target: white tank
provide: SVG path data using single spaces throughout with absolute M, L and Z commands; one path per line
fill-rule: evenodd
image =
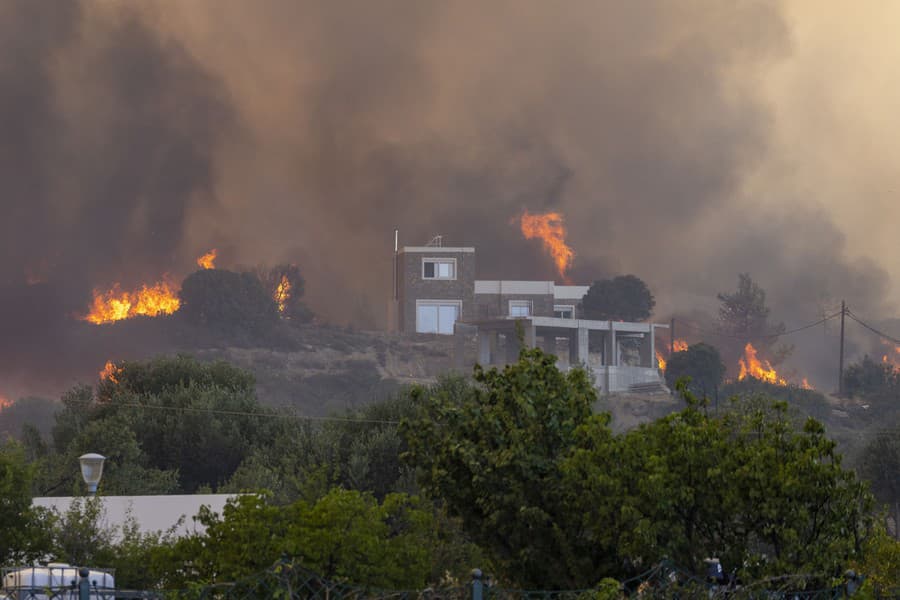
M 20 567 L 3 570 L 2 584 L 0 588 L 7 596 L 15 598 L 19 596 L 16 592 L 26 592 L 28 598 L 43 599 L 51 597 L 60 590 L 71 589 L 77 594 L 78 584 L 81 579 L 79 573 L 80 568 L 65 564 L 52 563 L 46 566 L 30 567 Z M 109 592 L 115 589 L 114 577 L 111 572 L 95 569 L 89 569 L 88 579 L 91 583 L 91 598 L 97 598 L 101 596 L 95 592 Z

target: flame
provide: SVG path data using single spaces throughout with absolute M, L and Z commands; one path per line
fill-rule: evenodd
M 99 374 L 101 380 L 107 380 L 118 385 L 118 375 L 122 372 L 121 368 L 116 366 L 112 361 L 107 361 L 104 367 Z
M 880 341 L 882 345 L 890 348 L 881 358 L 882 364 L 889 365 L 896 371 L 900 370 L 900 346 L 897 346 L 886 340 L 882 339 Z
M 9 399 L 2 395 L 0 395 L 0 411 L 9 407 L 13 404 L 13 401 L 9 400 Z
M 282 275 L 281 279 L 274 292 L 273 297 L 274 300 L 278 306 L 279 312 L 284 313 L 288 299 L 290 298 L 291 292 L 291 285 L 286 275 Z
M 217 250 L 214 248 L 205 254 L 199 257 L 196 261 L 198 266 L 204 269 L 214 269 L 215 265 L 214 263 L 217 256 Z
M 680 352 L 688 350 L 688 343 L 682 339 L 677 338 L 674 340 L 673 347 L 675 352 Z M 667 363 L 668 362 L 664 355 L 658 350 L 656 352 L 656 357 L 659 369 L 665 371 Z
M 800 385 L 801 389 L 808 390 L 812 390 L 814 389 L 808 381 L 804 376 Z
M 738 378 L 739 381 L 751 377 L 774 385 L 787 386 L 787 381 L 779 375 L 767 360 L 760 361 L 757 357 L 757 352 L 750 342 L 745 347 L 744 357 L 739 359 L 740 371 Z
M 130 292 L 121 290 L 119 284 L 115 284 L 111 289 L 104 291 L 97 289 L 93 290 L 93 299 L 90 311 L 81 319 L 96 324 L 104 324 L 141 315 L 148 316 L 154 316 L 173 313 L 179 309 L 180 301 L 177 295 L 177 288 L 167 282 L 159 282 L 151 286 L 144 285 L 138 290 Z
M 528 239 L 539 238 L 543 246 L 551 255 L 558 271 L 563 280 L 568 280 L 566 273 L 572 263 L 574 256 L 574 251 L 565 243 L 566 231 L 561 213 L 555 212 L 550 212 L 542 214 L 531 214 L 526 210 L 522 215 L 520 221 L 521 233 Z

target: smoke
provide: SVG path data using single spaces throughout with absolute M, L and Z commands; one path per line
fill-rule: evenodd
M 3 250 L 0 328 L 16 326 L 0 353 L 58 335 L 58 320 L 86 307 L 91 286 L 144 281 L 193 269 L 193 258 L 214 246 L 221 250 L 219 265 L 297 262 L 305 274 L 311 308 L 326 318 L 341 322 L 381 316 L 388 293 L 392 230 L 399 227 L 403 244 L 418 245 L 441 233 L 446 243 L 477 246 L 481 278 L 552 278 L 556 270 L 537 242 L 525 240 L 509 219 L 525 210 L 560 210 L 568 221 L 576 281 L 632 272 L 648 281 L 658 299 L 658 315 L 715 308 L 715 292 L 734 288 L 737 272 L 748 271 L 767 289 L 778 319 L 805 322 L 844 296 L 869 315 L 893 315 L 888 297 L 895 268 L 834 215 L 844 214 L 813 176 L 830 148 L 812 118 L 795 122 L 798 70 L 821 69 L 804 45 L 811 30 L 796 19 L 819 8 L 772 0 L 723 4 L 714 0 L 538 3 L 503 0 L 487 3 L 238 1 L 71 2 L 62 7 L 17 0 L 0 7 L 0 118 L 4 122 L 0 243 Z M 53 289 L 54 303 L 38 312 L 22 286 L 42 280 Z M 830 85 L 808 100 L 826 106 Z M 803 136 L 817 130 L 815 148 Z M 798 169 L 807 153 L 816 160 Z

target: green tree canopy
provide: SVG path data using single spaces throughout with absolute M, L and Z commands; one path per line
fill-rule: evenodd
M 410 449 L 407 457 L 417 468 L 423 490 L 461 517 L 466 532 L 483 547 L 502 578 L 518 586 L 566 589 L 591 587 L 603 576 L 622 578 L 636 575 L 664 558 L 702 574 L 704 557 L 716 556 L 746 579 L 790 573 L 814 573 L 821 584 L 839 575 L 852 559 L 859 558 L 872 500 L 852 471 L 846 470 L 821 424 L 811 419 L 801 425 L 788 413 L 787 405 L 764 397 L 736 398 L 722 411 L 712 416 L 684 384 L 679 389 L 689 406 L 682 411 L 618 436 L 611 433 L 608 414 L 590 415 L 595 392 L 584 372 L 574 370 L 564 375 L 541 350 L 525 350 L 517 363 L 500 371 L 475 369 L 475 385 L 419 389 L 414 396 L 422 405 L 422 416 L 403 422 Z
M 568 509 L 560 484 L 562 475 L 558 465 L 569 449 L 575 429 L 589 419 L 597 394 L 585 371 L 576 368 L 562 374 L 554 365 L 555 358 L 534 348 L 522 351 L 519 361 L 500 370 L 475 367 L 475 386 L 461 381 L 446 381 L 432 388 L 416 388 L 412 398 L 422 406 L 422 414 L 419 418 L 405 420 L 401 426 L 410 448 L 407 457 L 417 468 L 423 490 L 444 502 L 452 514 L 461 517 L 463 525 L 473 540 L 485 549 L 505 577 L 527 586 L 565 586 L 574 583 L 569 563 L 579 558 L 565 522 L 580 518 Z
M 608 438 L 600 422 L 592 421 L 579 431 L 580 441 L 567 466 L 567 484 L 575 501 L 574 509 L 584 511 L 589 536 L 609 540 L 611 528 L 620 533 L 612 540 L 623 564 L 630 563 L 626 576 L 666 557 L 696 572 L 702 572 L 703 558 L 717 555 L 728 570 L 735 569 L 746 579 L 793 573 L 816 573 L 825 579 L 839 576 L 852 558 L 860 556 L 862 538 L 867 528 L 871 499 L 852 471 L 842 468 L 841 457 L 819 423 L 810 419 L 800 428 L 789 415 L 785 404 L 761 397 L 747 400 L 735 398 L 727 411 L 711 417 L 684 386 L 680 386 L 689 408 L 621 435 L 611 448 L 601 442 Z M 611 494 L 615 497 L 613 510 L 608 512 Z
M 280 507 L 269 504 L 264 495 L 243 495 L 229 502 L 222 515 L 203 509 L 198 519 L 206 528 L 205 533 L 178 540 L 156 563 L 161 566 L 160 578 L 168 589 L 178 589 L 189 584 L 233 581 L 258 572 L 270 566 L 283 556 L 298 557 L 302 565 L 328 579 L 347 581 L 360 585 L 392 589 L 415 589 L 425 586 L 435 540 L 432 536 L 431 510 L 420 506 L 419 499 L 401 494 L 389 494 L 381 503 L 369 494 L 336 488 L 315 502 L 299 501 Z M 185 572 L 184 564 L 191 564 L 191 572 Z
M 276 420 L 269 417 L 274 412 L 261 406 L 255 396 L 253 375 L 222 362 L 204 363 L 186 356 L 156 358 L 146 362 L 121 362 L 116 364 L 114 376 L 99 383 L 95 395 L 91 387 L 76 387 L 63 397 L 63 410 L 58 413 L 53 433 L 55 454 L 45 457 L 44 493 L 66 493 L 79 489 L 77 458 L 83 452 L 99 452 L 109 457 L 102 485 L 108 492 L 145 493 L 194 492 L 203 486 L 217 486 L 225 482 L 253 450 L 268 443 Z
M 42 512 L 31 506 L 31 486 L 34 469 L 26 463 L 24 449 L 16 442 L 8 441 L 0 445 L 0 564 L 5 565 L 28 562 L 45 554 L 50 544 L 49 534 L 44 526 Z
M 674 353 L 667 362 L 666 366 L 665 377 L 667 385 L 674 389 L 676 381 L 684 377 L 690 377 L 689 389 L 701 397 L 710 397 L 714 396 L 725 375 L 726 368 L 717 349 L 710 345 L 703 343 L 699 343 L 689 346 L 686 350 Z
M 645 282 L 633 275 L 622 275 L 611 279 L 600 280 L 593 283 L 582 300 L 582 306 L 586 316 L 591 319 L 608 320 L 639 321 L 646 319 L 650 316 L 655 305 L 655 300 Z

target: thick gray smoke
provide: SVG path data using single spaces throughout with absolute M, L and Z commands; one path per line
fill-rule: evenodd
M 738 272 L 749 271 L 767 290 L 780 318 L 805 320 L 852 288 L 858 306 L 883 315 L 888 279 L 878 265 L 851 260 L 841 232 L 826 212 L 790 189 L 745 184 L 766 161 L 777 124 L 760 88 L 766 73 L 791 55 L 791 34 L 780 2 L 690 1 L 523 3 L 518 1 L 426 3 L 409 0 L 381 2 L 199 0 L 192 2 L 46 4 L 19 0 L 0 6 L 0 92 L 2 199 L 2 353 L 47 339 L 88 302 L 90 288 L 118 281 L 129 284 L 189 271 L 194 257 L 215 245 L 232 264 L 295 262 L 304 270 L 312 310 L 339 323 L 362 318 L 360 305 L 381 321 L 390 284 L 391 235 L 397 226 L 404 244 L 420 244 L 439 233 L 450 243 L 478 246 L 479 274 L 485 278 L 553 278 L 553 265 L 536 242 L 524 240 L 511 222 L 522 210 L 563 212 L 577 256 L 572 275 L 577 281 L 630 272 L 648 281 L 659 300 L 658 314 L 712 307 L 715 292 L 733 288 Z M 753 195 L 761 190 L 782 199 L 760 208 Z

